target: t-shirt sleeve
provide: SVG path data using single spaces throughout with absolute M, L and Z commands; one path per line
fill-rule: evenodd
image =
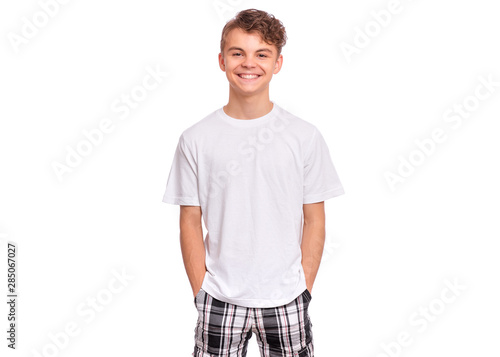
M 165 192 L 162 201 L 170 204 L 181 205 L 200 206 L 198 191 L 197 165 L 194 154 L 189 148 L 185 140 L 183 135 L 181 135 L 177 145 L 169 175 L 167 181 Z
M 304 171 L 303 204 L 319 202 L 338 196 L 345 193 L 333 163 L 326 143 L 322 135 L 315 126 L 309 147 L 305 154 Z

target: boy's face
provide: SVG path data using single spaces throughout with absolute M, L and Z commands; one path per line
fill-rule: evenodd
M 228 33 L 223 54 L 219 52 L 219 64 L 221 69 L 225 71 L 232 90 L 236 91 L 239 94 L 247 96 L 254 95 L 268 89 L 272 76 L 280 71 L 283 59 L 282 54 L 277 59 L 277 50 L 276 46 L 267 44 L 263 41 L 258 33 L 248 33 L 236 27 Z

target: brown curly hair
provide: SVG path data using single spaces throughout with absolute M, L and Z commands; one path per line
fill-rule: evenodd
M 261 10 L 253 9 L 241 10 L 235 17 L 234 17 L 226 23 L 223 29 L 220 44 L 221 53 L 223 54 L 224 47 L 228 33 L 235 28 L 239 28 L 249 33 L 258 33 L 261 37 L 263 41 L 270 45 L 275 45 L 278 53 L 276 60 L 280 55 L 283 47 L 286 43 L 287 38 L 285 28 L 280 20 L 276 19 L 273 15 Z

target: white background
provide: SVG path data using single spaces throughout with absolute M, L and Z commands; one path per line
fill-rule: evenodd
M 388 9 L 390 1 L 278 1 L 220 0 L 228 6 L 220 16 L 212 1 L 71 1 L 61 6 L 35 34 L 16 47 L 9 38 L 22 35 L 23 17 L 31 21 L 42 9 L 38 1 L 19 0 L 1 3 L 0 132 L 0 233 L 4 234 L 0 254 L 2 296 L 6 296 L 6 243 L 10 240 L 18 243 L 18 356 L 35 356 L 45 350 L 45 356 L 191 356 L 197 314 L 179 250 L 178 207 L 160 202 L 180 132 L 228 102 L 228 82 L 217 63 L 221 28 L 239 9 L 256 8 L 270 12 L 284 23 L 289 39 L 283 50 L 284 66 L 271 82 L 271 99 L 291 112 L 317 126 L 325 138 L 347 194 L 326 202 L 327 236 L 324 259 L 313 290 L 310 308 L 317 357 L 462 356 L 499 355 L 500 288 L 498 282 L 500 173 L 498 168 L 500 95 L 498 85 L 457 128 L 442 115 L 476 93 L 480 77 L 500 82 L 499 13 L 490 0 L 458 1 L 400 0 L 399 9 L 377 35 L 372 13 Z M 59 181 L 52 167 L 54 162 L 65 163 L 68 147 L 74 148 L 85 139 L 81 131 L 96 129 L 103 118 L 111 119 L 115 129 Z M 170 74 L 124 119 L 110 108 L 114 101 L 141 84 L 150 65 Z M 388 171 L 397 175 L 401 157 L 408 159 L 417 147 L 414 140 L 425 140 L 439 127 L 447 137 L 415 167 L 414 172 L 392 190 L 385 177 Z M 89 323 L 76 311 L 92 297 L 111 298 Z M 114 269 L 134 276 L 119 293 L 105 295 Z M 55 352 L 49 334 L 57 335 L 72 321 L 80 330 Z M 350 58 L 341 51 L 342 42 L 349 45 L 372 25 L 368 43 Z M 467 287 L 450 303 L 439 302 L 446 279 Z M 411 316 L 430 304 L 435 313 L 421 331 L 410 323 Z M 5 303 L 0 316 L 2 355 L 9 350 L 6 346 L 7 312 Z M 404 330 L 412 342 L 398 349 L 394 342 Z M 249 357 L 259 356 L 255 336 L 250 340 Z M 392 345 L 392 354 L 385 353 L 381 344 Z

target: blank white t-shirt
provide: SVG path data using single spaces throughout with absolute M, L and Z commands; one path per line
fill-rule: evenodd
M 205 237 L 206 263 L 207 270 L 201 288 L 219 300 L 247 307 L 273 307 L 290 303 L 306 289 L 305 277 L 301 263 L 301 245 L 303 221 L 303 204 L 319 202 L 343 194 L 344 190 L 331 159 L 327 144 L 316 126 L 291 114 L 272 101 L 273 109 L 266 115 L 253 119 L 238 119 L 228 116 L 221 107 L 183 131 L 180 136 L 168 178 L 163 203 L 200 206 L 207 233 Z

